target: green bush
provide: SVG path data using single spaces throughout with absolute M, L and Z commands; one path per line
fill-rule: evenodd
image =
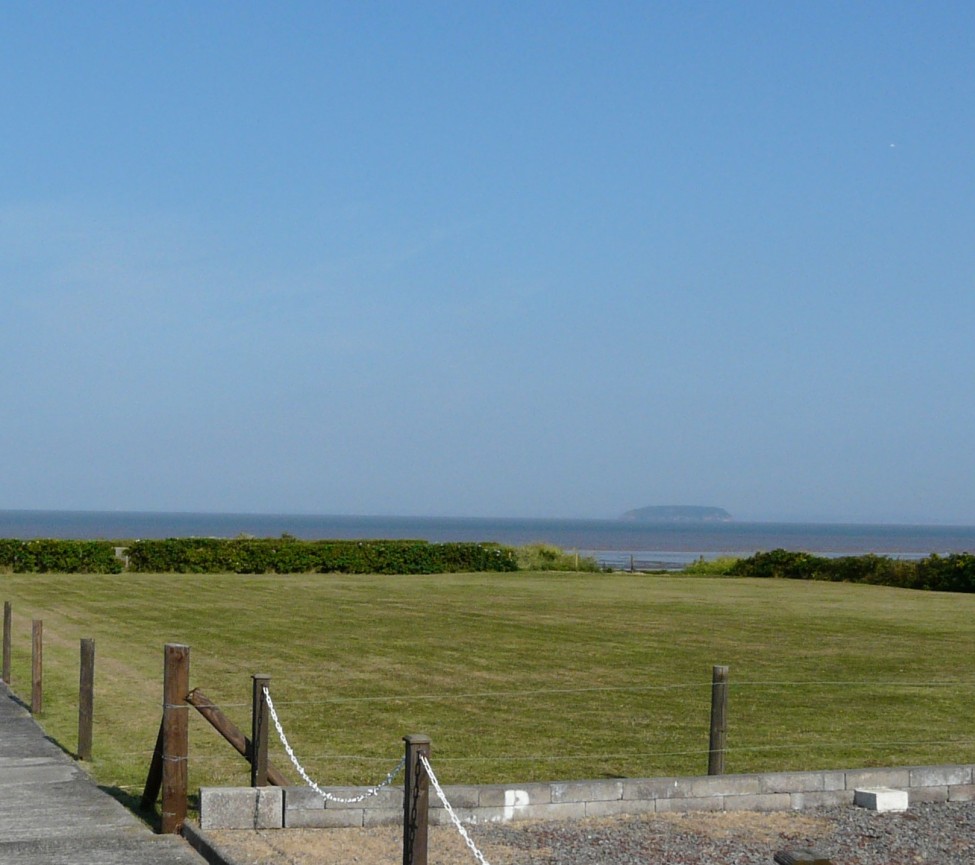
M 124 563 L 115 556 L 115 544 L 107 541 L 42 539 L 32 540 L 0 539 L 0 568 L 19 573 L 44 572 L 65 573 L 121 573 Z
M 16 571 L 17 562 L 23 546 L 23 542 L 19 540 L 2 538 L 0 541 L 0 569 L 7 571 Z
M 967 552 L 945 556 L 932 555 L 916 563 L 917 569 L 917 588 L 921 588 L 942 591 L 975 593 L 975 556 Z
M 302 541 L 286 536 L 279 539 L 225 539 L 197 538 L 135 541 L 128 549 L 129 570 L 143 573 L 164 572 L 202 573 L 360 573 L 405 574 L 492 571 L 515 571 L 517 567 L 513 550 L 494 544 L 462 543 L 431 543 L 420 540 L 340 540 Z
M 490 543 L 431 543 L 420 540 L 336 540 L 302 541 L 286 535 L 276 539 L 238 538 L 234 539 L 194 538 L 134 541 L 127 547 L 128 571 L 147 573 L 291 573 L 410 574 L 531 570 L 599 571 L 596 560 L 571 554 L 551 545 L 533 544 L 514 549 Z M 767 578 L 835 581 L 953 592 L 975 593 L 975 554 L 932 555 L 918 561 L 905 561 L 872 554 L 831 558 L 778 549 L 738 559 L 728 557 L 710 561 L 700 560 L 687 566 L 682 573 Z M 115 556 L 116 541 L 38 539 L 34 540 L 0 539 L 0 570 L 9 572 L 120 573 L 124 562 Z
M 738 561 L 728 573 L 737 576 L 863 583 L 904 588 L 970 593 L 975 592 L 975 554 L 960 553 L 943 556 L 934 554 L 917 561 L 899 560 L 873 554 L 829 558 L 778 549 L 768 552 L 762 552 Z
M 828 559 L 803 552 L 794 552 L 781 549 L 776 549 L 768 552 L 760 552 L 748 558 L 739 559 L 731 568 L 729 573 L 734 576 L 766 578 L 814 579 L 822 579 L 828 565 Z
M 834 558 L 827 561 L 826 571 L 829 579 L 839 582 L 864 583 L 879 585 L 910 587 L 914 567 L 912 563 L 899 561 L 873 554 Z
M 395 541 L 300 541 L 288 535 L 277 539 L 239 538 L 235 539 L 193 538 L 133 541 L 126 549 L 129 571 L 147 573 L 297 573 L 324 572 L 402 574 L 517 570 L 514 550 L 494 544 L 460 543 L 435 544 L 417 540 Z M 125 566 L 115 555 L 116 543 L 105 541 L 34 540 L 0 539 L 0 569 L 15 572 L 120 573 Z

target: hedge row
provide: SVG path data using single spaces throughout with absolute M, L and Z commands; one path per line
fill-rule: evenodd
M 0 569 L 23 573 L 38 572 L 79 573 L 120 573 L 123 569 L 123 562 L 115 556 L 114 543 L 103 541 L 68 540 L 30 540 L 0 539 Z
M 280 539 L 178 539 L 137 541 L 128 547 L 129 570 L 140 572 L 229 573 L 298 573 L 317 572 L 406 574 L 517 570 L 514 550 L 493 544 L 463 543 L 433 543 L 417 540 L 350 541 L 339 540 L 303 541 L 285 537 Z
M 193 573 L 297 573 L 320 572 L 404 574 L 493 571 L 514 571 L 518 569 L 514 550 L 494 544 L 462 543 L 430 543 L 418 540 L 370 541 L 301 541 L 287 536 L 279 539 L 222 539 L 200 538 L 134 541 L 126 546 L 127 565 L 115 555 L 115 549 L 121 542 L 99 541 L 33 540 L 0 539 L 0 569 L 18 572 L 117 573 L 124 571 L 148 573 L 170 572 Z
M 870 554 L 859 556 L 828 558 L 805 553 L 776 549 L 739 560 L 728 570 L 729 575 L 737 576 L 864 583 L 905 588 L 971 593 L 975 591 L 975 554 L 959 553 L 942 556 L 934 554 L 920 560 L 908 561 Z

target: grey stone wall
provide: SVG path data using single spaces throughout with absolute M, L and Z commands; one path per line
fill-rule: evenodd
M 627 814 L 705 810 L 800 810 L 813 807 L 852 804 L 855 788 L 886 787 L 908 791 L 910 803 L 975 800 L 975 766 L 957 765 L 758 774 L 445 787 L 446 796 L 460 819 L 468 823 L 538 819 L 560 820 Z M 201 788 L 200 811 L 201 829 L 369 827 L 374 825 L 403 823 L 403 788 L 388 788 L 360 803 L 346 805 L 325 801 L 308 787 L 268 788 L 257 790 L 250 788 Z M 430 792 L 430 823 L 443 824 L 450 819 L 432 788 Z M 333 795 L 350 798 L 364 792 L 364 788 L 327 788 Z

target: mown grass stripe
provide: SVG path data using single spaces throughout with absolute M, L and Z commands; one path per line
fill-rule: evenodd
M 423 576 L 263 575 L 101 575 L 11 574 L 0 576 L 0 595 L 14 606 L 13 688 L 29 687 L 30 619 L 45 621 L 45 728 L 70 751 L 76 744 L 79 639 L 92 636 L 97 646 L 93 773 L 102 785 L 136 789 L 143 783 L 162 705 L 162 646 L 169 641 L 191 645 L 191 686 L 200 686 L 242 729 L 249 726 L 250 675 L 267 672 L 292 744 L 326 774 L 323 784 L 373 783 L 370 760 L 397 759 L 404 733 L 429 732 L 445 783 L 485 783 L 580 778 L 698 774 L 706 770 L 711 665 L 731 666 L 728 771 L 743 772 L 975 761 L 975 713 L 971 712 L 975 597 L 848 584 L 697 577 L 525 572 Z M 247 783 L 248 768 L 195 712 L 191 716 L 190 785 Z

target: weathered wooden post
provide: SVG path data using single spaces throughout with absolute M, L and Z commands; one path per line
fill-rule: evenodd
M 199 711 L 203 718 L 209 722 L 237 751 L 241 755 L 249 762 L 252 760 L 253 754 L 251 739 L 245 736 L 222 712 L 209 698 L 198 689 L 193 689 L 187 697 L 187 702 Z M 292 784 L 285 775 L 275 768 L 268 758 L 267 767 L 267 779 L 270 785 L 282 787 Z
M 404 737 L 406 750 L 405 773 L 403 858 L 403 865 L 427 865 L 428 837 L 429 778 L 420 760 L 421 755 L 429 760 L 431 752 L 431 740 L 427 735 L 416 734 Z
M 728 686 L 729 667 L 715 665 L 713 669 L 712 684 L 708 775 L 719 775 L 725 773 L 725 752 L 727 732 Z
M 165 834 L 179 834 L 187 813 L 188 757 L 188 718 L 189 704 L 185 701 L 189 691 L 189 646 L 178 644 L 166 644 L 165 651 L 163 720 L 162 725 L 162 791 L 161 832 Z
M 78 740 L 78 756 L 80 760 L 91 761 L 92 751 L 93 727 L 94 682 L 95 643 L 93 639 L 81 639 L 80 646 L 80 665 L 78 709 L 79 713 Z
M 140 805 L 142 810 L 147 811 L 153 809 L 162 785 L 163 765 L 163 735 L 164 725 L 161 719 L 145 785 Z
M 32 668 L 31 711 L 32 715 L 41 715 L 43 708 L 43 621 L 34 619 L 32 623 Z
M 10 601 L 4 601 L 3 624 L 2 649 L 2 681 L 9 685 L 11 682 L 11 645 L 12 623 L 12 609 Z
M 268 731 L 269 715 L 265 690 L 269 687 L 270 677 L 262 674 L 252 676 L 253 685 L 252 700 L 251 771 L 251 787 L 263 787 L 268 785 Z

